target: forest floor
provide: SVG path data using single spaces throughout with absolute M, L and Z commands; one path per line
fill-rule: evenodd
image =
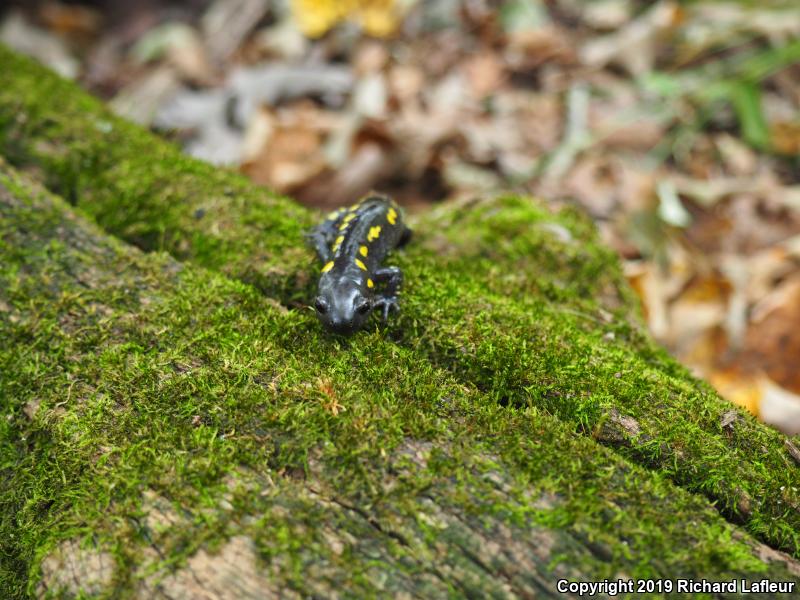
M 800 9 L 795 2 L 670 2 L 538 0 L 355 0 L 346 3 L 329 0 L 200 0 L 96 1 L 83 3 L 29 2 L 0 13 L 0 41 L 35 57 L 108 101 L 120 115 L 159 130 L 179 141 L 191 155 L 240 169 L 255 181 L 323 210 L 349 202 L 372 188 L 391 193 L 412 213 L 441 201 L 509 190 L 537 195 L 556 204 L 579 204 L 592 215 L 604 239 L 619 253 L 628 279 L 641 298 L 652 334 L 685 364 L 712 383 L 726 397 L 788 433 L 800 433 L 800 261 Z

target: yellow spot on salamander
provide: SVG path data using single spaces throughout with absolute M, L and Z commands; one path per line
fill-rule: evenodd
M 361 269 L 366 271 L 367 269 L 366 265 L 359 259 L 357 257 L 355 260 L 355 264 Z
M 343 223 L 347 223 L 354 219 L 356 215 L 352 213 L 350 213 L 346 215 L 343 220 Z
M 374 226 L 370 228 L 367 238 L 367 241 L 372 241 L 378 238 L 381 231 L 381 226 Z
M 367 246 L 364 246 L 362 245 L 359 250 L 359 252 L 363 257 L 367 257 L 368 254 L 368 250 Z
M 368 278 L 367 280 L 367 284 L 368 288 L 373 288 L 374 286 L 374 284 L 372 280 Z
M 396 223 L 397 213 L 394 208 L 390 208 L 387 213 L 387 220 L 390 224 L 394 225 Z
M 341 213 L 341 209 L 340 209 L 330 213 L 327 218 L 327 220 L 336 220 Z
M 341 225 L 340 224 L 339 230 L 340 232 L 346 230 L 348 226 L 348 225 L 346 222 Z
M 332 249 L 334 253 L 337 251 L 344 240 L 344 237 L 345 236 L 341 235 L 336 238 Z
M 321 270 L 322 273 L 325 273 L 329 271 L 333 268 L 334 264 L 334 262 L 333 261 L 329 261 L 329 262 L 325 264 Z

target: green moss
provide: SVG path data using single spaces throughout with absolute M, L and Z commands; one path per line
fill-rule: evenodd
M 473 384 L 465 383 L 376 330 L 347 341 L 320 334 L 312 312 L 284 309 L 247 286 L 193 266 L 183 268 L 162 254 L 140 255 L 108 239 L 41 192 L 25 193 L 28 184 L 0 167 L 0 372 L 15 376 L 0 378 L 3 483 L 0 489 L 0 535 L 3 597 L 23 597 L 36 589 L 42 564 L 65 540 L 79 539 L 110 554 L 115 571 L 101 597 L 127 597 L 168 578 L 201 548 L 222 550 L 230 537 L 245 535 L 253 540 L 261 566 L 277 585 L 311 596 L 345 588 L 362 597 L 407 591 L 422 595 L 488 595 L 551 586 L 558 577 L 733 577 L 793 579 L 780 564 L 762 562 L 755 543 L 722 519 L 708 503 L 614 454 L 533 404 L 504 408 Z M 490 541 L 515 554 L 492 553 Z
M 193 257 L 206 265 L 245 280 L 271 294 L 292 295 L 308 278 L 295 279 L 308 263 L 308 256 L 297 248 L 302 245 L 302 231 L 311 223 L 308 213 L 289 200 L 253 187 L 240 175 L 183 156 L 178 149 L 135 126 L 118 119 L 87 94 L 73 94 L 74 86 L 47 72 L 29 59 L 17 56 L 0 46 L 0 153 L 15 165 L 41 172 L 48 186 L 95 218 L 101 226 L 142 247 L 150 249 L 166 249 L 180 258 Z
M 627 314 L 632 307 L 616 262 L 578 222 L 548 214 L 524 199 L 506 198 L 473 205 L 466 214 L 444 212 L 420 223 L 419 250 L 404 260 L 408 283 L 406 316 L 400 326 L 407 330 L 415 348 L 505 405 L 535 405 L 577 425 L 583 431 L 609 443 L 633 461 L 655 468 L 680 484 L 716 500 L 718 508 L 735 521 L 747 522 L 751 530 L 778 546 L 797 554 L 799 546 L 800 513 L 790 508 L 800 506 L 798 471 L 783 447 L 784 437 L 741 411 L 733 427 L 722 428 L 723 414 L 733 409 L 705 384 L 697 381 L 648 338 Z M 601 432 L 613 410 L 637 420 L 638 434 L 609 440 Z M 438 276 L 429 269 L 446 246 L 446 275 Z M 427 231 L 450 231 L 446 244 L 427 235 Z M 432 305 L 436 307 L 435 318 L 412 319 Z M 570 241 L 553 240 L 553 225 Z
M 658 472 L 691 491 L 705 494 L 730 521 L 740 522 L 765 542 L 800 556 L 799 472 L 784 450 L 782 436 L 741 412 L 732 427 L 723 430 L 720 417 L 732 408 L 658 348 L 641 328 L 636 305 L 611 252 L 600 245 L 590 222 L 574 210 L 553 214 L 538 201 L 511 197 L 442 208 L 416 222 L 416 242 L 391 261 L 402 266 L 407 279 L 402 316 L 385 329 L 377 326 L 346 342 L 330 342 L 337 349 L 375 348 L 392 339 L 397 345 L 379 346 L 392 357 L 399 349 L 511 412 L 535 410 L 556 416 L 569 428 L 599 441 L 630 460 Z M 289 201 L 248 184 L 240 176 L 194 161 L 158 138 L 110 115 L 98 102 L 29 61 L 0 48 L 0 151 L 17 165 L 42 173 L 49 186 L 68 198 L 110 232 L 149 250 L 160 250 L 252 285 L 291 309 L 286 318 L 304 323 L 273 334 L 285 341 L 316 335 L 317 329 L 306 309 L 314 284 L 313 256 L 303 247 L 302 232 L 314 218 Z M 618 419 L 635 418 L 636 434 L 619 431 Z M 319 345 L 317 358 L 325 364 L 334 348 Z M 389 359 L 376 352 L 369 360 L 381 365 Z

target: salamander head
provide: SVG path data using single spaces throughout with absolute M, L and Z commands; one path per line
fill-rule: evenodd
M 340 277 L 335 279 L 323 277 L 320 281 L 318 295 L 315 301 L 315 306 L 318 318 L 326 328 L 335 333 L 343 335 L 351 335 L 361 328 L 372 310 L 372 303 L 369 297 L 364 295 L 362 285 L 348 277 Z

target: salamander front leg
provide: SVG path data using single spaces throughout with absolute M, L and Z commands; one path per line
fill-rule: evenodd
M 397 267 L 386 267 L 376 270 L 373 276 L 377 284 L 385 284 L 383 294 L 376 299 L 372 308 L 381 309 L 384 321 L 386 321 L 391 310 L 394 309 L 399 311 L 399 301 L 398 296 L 400 287 L 403 279 L 401 270 Z

